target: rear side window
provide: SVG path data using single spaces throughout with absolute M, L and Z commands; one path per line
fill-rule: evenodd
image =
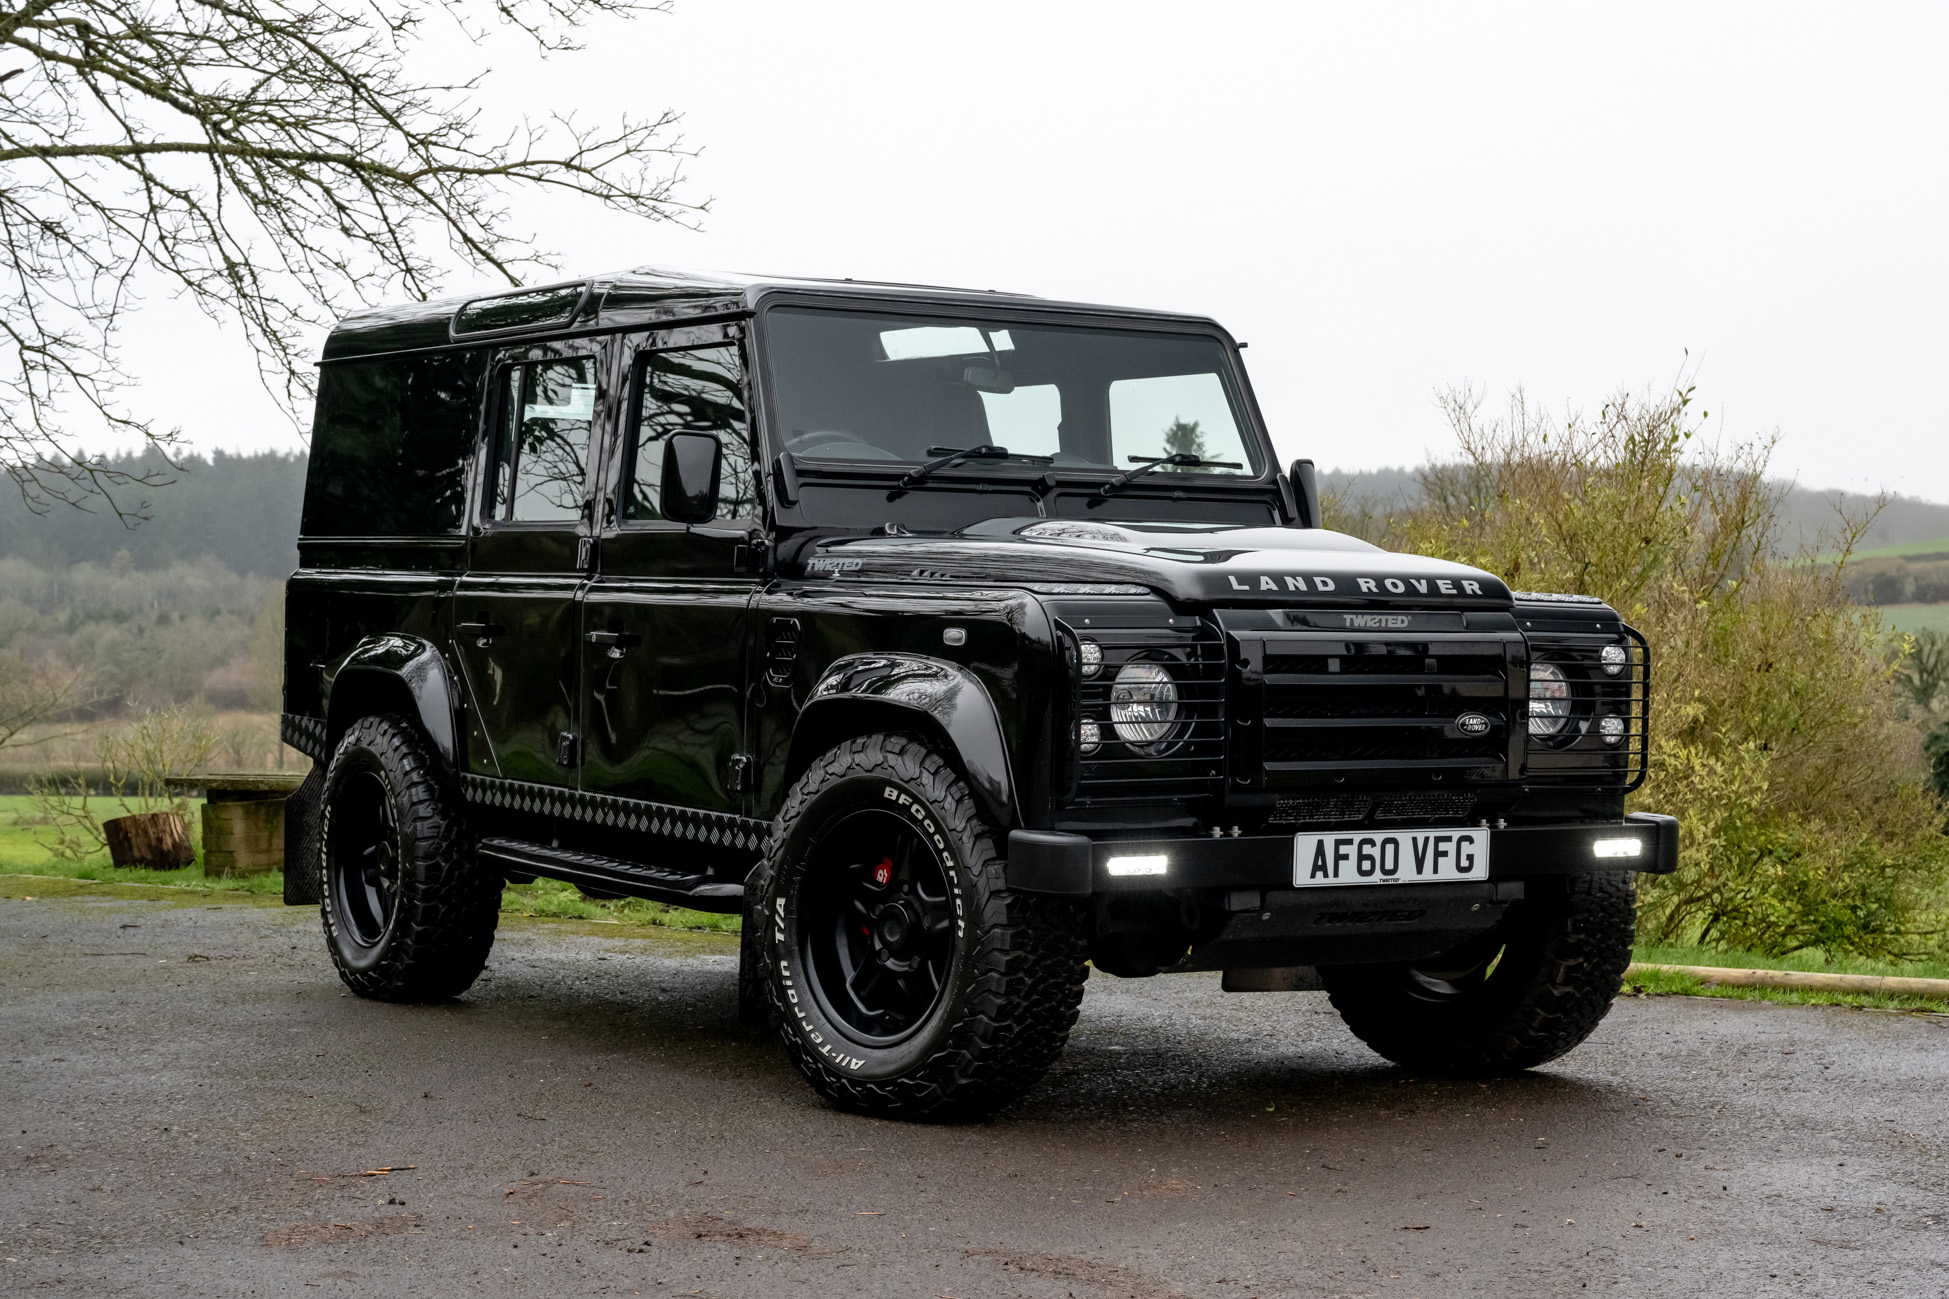
M 637 424 L 623 518 L 630 521 L 661 520 L 660 486 L 665 440 L 671 433 L 690 432 L 716 436 L 722 452 L 718 519 L 752 518 L 756 515 L 753 464 L 743 386 L 743 368 L 737 345 L 729 343 L 696 348 L 644 353 L 637 366 L 635 405 Z
M 595 361 L 581 358 L 510 366 L 500 373 L 494 448 L 490 518 L 528 522 L 573 522 L 581 516 L 596 398 Z
M 477 354 L 457 353 L 330 365 L 321 370 L 301 531 L 308 536 L 410 536 L 459 532 L 465 512 L 466 467 L 482 391 L 485 361 Z

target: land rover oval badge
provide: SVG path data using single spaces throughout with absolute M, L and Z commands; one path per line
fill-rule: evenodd
M 1459 715 L 1455 720 L 1455 726 L 1464 736 L 1477 737 L 1488 733 L 1492 725 L 1491 719 L 1482 713 L 1470 711 Z

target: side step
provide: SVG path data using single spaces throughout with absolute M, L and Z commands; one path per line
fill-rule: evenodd
M 708 882 L 709 877 L 595 854 L 567 850 L 506 838 L 481 839 L 476 848 L 481 857 L 517 874 L 548 877 L 580 885 L 589 885 L 609 893 L 642 898 L 711 912 L 734 913 L 742 910 L 744 889 L 742 883 Z

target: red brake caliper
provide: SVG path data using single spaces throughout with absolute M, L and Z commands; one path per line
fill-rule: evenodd
M 873 870 L 873 878 L 876 885 L 884 888 L 889 884 L 893 873 L 893 867 L 890 857 L 886 857 Z M 870 936 L 870 928 L 862 925 L 862 934 Z

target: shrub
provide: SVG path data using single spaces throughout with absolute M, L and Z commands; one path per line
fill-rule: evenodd
M 1702 446 L 1689 388 L 1646 397 L 1618 396 L 1592 421 L 1576 413 L 1552 419 L 1516 395 L 1506 416 L 1484 421 L 1473 393 L 1449 393 L 1442 402 L 1460 444 L 1460 459 L 1421 472 L 1422 497 L 1388 518 L 1356 521 L 1355 528 L 1388 547 L 1478 564 L 1518 587 L 1603 596 L 1648 637 L 1653 657 L 1651 772 L 1631 806 L 1676 815 L 1683 825 L 1680 872 L 1641 880 L 1641 933 L 1659 942 L 1721 942 L 1777 954 L 1813 947 L 1872 956 L 1916 950 L 1927 937 L 1949 863 L 1940 796 L 1926 786 L 1918 733 L 1905 720 L 1881 653 L 1879 618 L 1847 601 L 1840 564 L 1785 563 L 1772 553 L 1773 521 L 1782 490 L 1765 479 L 1770 440 Z M 1838 549 L 1846 555 L 1868 519 L 1837 519 Z
M 112 801 L 110 816 L 169 810 L 185 816 L 190 805 L 185 797 L 168 789 L 166 779 L 204 769 L 216 743 L 216 735 L 203 719 L 181 707 L 151 711 L 129 724 L 96 739 L 96 754 L 103 772 L 100 782 L 93 782 L 85 775 L 44 778 L 34 784 L 35 824 L 46 827 L 46 835 L 36 837 L 54 857 L 81 862 L 107 850 L 98 812 L 100 803 Z

